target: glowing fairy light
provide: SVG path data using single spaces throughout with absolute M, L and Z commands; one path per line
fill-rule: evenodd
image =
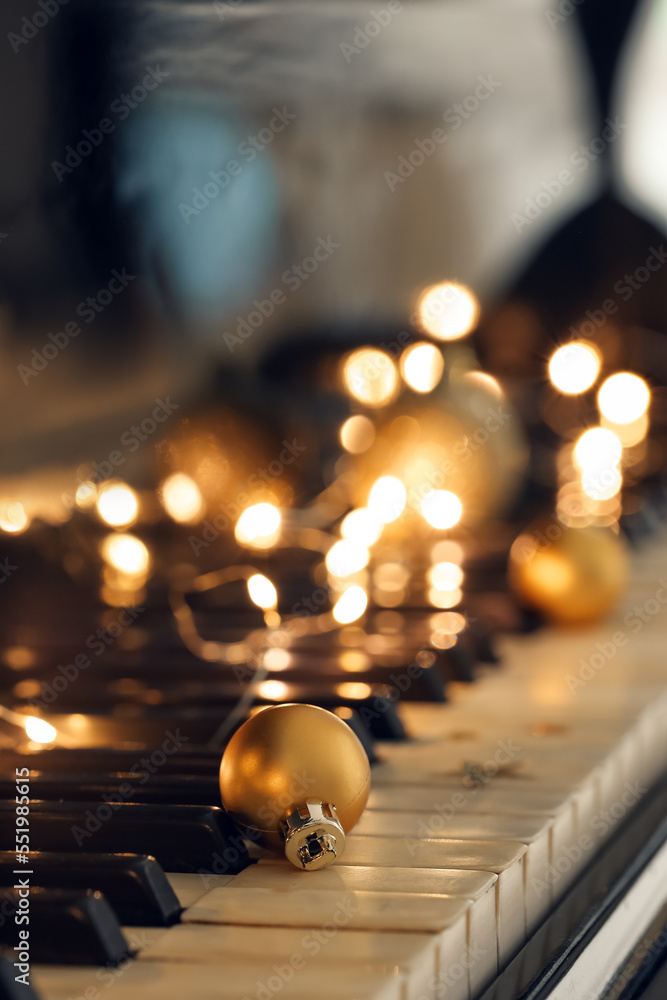
M 247 580 L 247 587 L 249 595 L 254 604 L 262 609 L 267 610 L 274 608 L 277 603 L 277 592 L 275 587 L 271 581 L 265 576 L 261 574 L 254 574 Z
M 459 565 L 451 562 L 442 562 L 434 565 L 428 571 L 427 576 L 429 583 L 435 588 L 442 591 L 450 591 L 455 590 L 460 587 L 464 577 L 463 571 Z
M 205 507 L 202 495 L 196 482 L 186 474 L 176 473 L 168 477 L 162 485 L 161 493 L 163 506 L 171 518 L 178 523 L 193 523 L 200 519 L 204 512 Z
M 584 493 L 591 499 L 599 501 L 609 500 L 620 492 L 622 485 L 622 475 L 618 467 L 610 467 L 602 473 L 594 474 L 588 474 L 584 473 L 582 476 L 581 487 Z
M 366 591 L 360 586 L 354 585 L 347 588 L 342 594 L 335 605 L 332 613 L 335 620 L 340 624 L 349 624 L 355 621 L 362 616 L 366 609 L 368 601 Z
M 350 512 L 342 521 L 340 527 L 341 536 L 345 539 L 367 547 L 374 544 L 380 537 L 382 530 L 382 523 L 366 508 L 359 508 Z
M 598 427 L 585 431 L 578 440 L 574 449 L 574 461 L 582 473 L 589 474 L 601 473 L 609 469 L 614 469 L 620 462 L 623 450 L 622 443 L 614 432 L 606 428 Z
M 129 576 L 137 576 L 146 574 L 150 566 L 150 553 L 145 544 L 136 536 L 129 534 L 111 534 L 104 539 L 101 545 L 101 552 L 104 559 L 117 570 Z
M 370 514 L 383 524 L 389 523 L 397 519 L 404 511 L 407 501 L 407 492 L 402 482 L 394 476 L 383 476 L 376 481 L 370 490 L 367 505 Z
M 47 744 L 55 741 L 57 734 L 56 729 L 49 723 L 44 720 L 37 717 L 29 716 L 25 719 L 25 727 L 26 733 L 30 740 L 43 744 Z
M 105 523 L 112 527 L 123 527 L 128 526 L 136 520 L 139 508 L 137 495 L 133 489 L 124 483 L 107 483 L 99 489 L 96 500 L 98 514 Z
M 257 548 L 271 548 L 278 540 L 281 522 L 281 514 L 277 507 L 269 503 L 260 503 L 249 507 L 240 515 L 235 528 L 235 535 L 237 542 L 241 545 Z
M 258 695 L 266 700 L 275 701 L 281 701 L 285 699 L 289 692 L 288 686 L 283 682 L 275 680 L 266 680 L 259 684 L 257 690 Z
M 433 490 L 424 497 L 421 503 L 421 512 L 426 521 L 433 527 L 440 530 L 444 530 L 452 527 L 457 524 L 462 515 L 462 504 L 458 497 L 453 492 L 442 490 Z
M 342 447 L 351 454 L 360 454 L 367 450 L 373 444 L 375 437 L 375 428 L 373 422 L 366 416 L 359 414 L 351 417 L 342 424 L 339 434 Z
M 453 282 L 446 282 L 429 287 L 421 295 L 417 304 L 417 321 L 421 329 L 437 339 L 445 341 L 457 340 L 468 334 L 477 323 L 480 311 L 478 301 L 472 292 L 463 285 Z
M 94 482 L 89 480 L 81 482 L 76 491 L 75 496 L 75 500 L 77 507 L 81 510 L 87 510 L 91 508 L 95 505 L 97 492 L 97 488 Z
M 396 395 L 399 387 L 398 373 L 395 364 L 387 353 L 377 348 L 363 347 L 350 354 L 344 362 L 342 371 L 345 388 L 352 397 L 369 407 L 381 407 L 390 402 Z
M 556 350 L 549 361 L 549 376 L 553 385 L 562 393 L 568 395 L 576 395 L 584 392 L 590 388 L 597 378 L 600 370 L 600 357 L 597 351 L 592 345 L 582 342 L 571 342 L 563 345 Z
M 651 397 L 648 385 L 641 377 L 629 372 L 622 372 L 613 375 L 606 379 L 598 393 L 598 404 L 600 411 L 608 420 L 618 424 L 628 424 L 641 418 L 647 411 Z
M 373 694 L 371 686 L 363 682 L 353 682 L 349 681 L 336 684 L 334 689 L 337 696 L 349 700 L 361 700 L 369 697 Z
M 22 532 L 28 527 L 29 519 L 23 506 L 19 501 L 2 501 L 0 504 L 0 529 L 8 533 L 18 534 Z
M 400 362 L 401 373 L 406 383 L 415 391 L 421 393 L 427 393 L 433 390 L 441 380 L 444 369 L 444 359 L 440 350 L 434 345 L 427 343 L 419 343 L 413 345 L 406 350 L 401 357 Z
M 328 552 L 325 559 L 327 570 L 335 576 L 342 577 L 348 576 L 361 570 L 369 563 L 369 553 L 367 549 L 353 541 L 344 539 L 335 543 Z

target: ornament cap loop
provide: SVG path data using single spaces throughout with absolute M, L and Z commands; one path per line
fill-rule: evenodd
M 295 808 L 283 821 L 282 825 L 285 842 L 285 856 L 296 867 L 306 871 L 321 869 L 332 863 L 344 851 L 345 835 L 334 805 L 316 800 L 308 800 Z

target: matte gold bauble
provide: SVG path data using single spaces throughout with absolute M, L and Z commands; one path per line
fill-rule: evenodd
M 508 570 L 509 582 L 522 601 L 544 613 L 551 621 L 568 624 L 590 623 L 599 620 L 614 607 L 627 583 L 627 557 L 625 544 L 608 528 L 588 527 L 580 528 L 566 527 L 553 520 L 536 523 L 517 538 L 511 549 Z
M 300 704 L 286 704 L 265 709 L 246 721 L 232 737 L 223 755 L 220 770 L 220 786 L 223 805 L 232 818 L 246 831 L 251 839 L 274 851 L 283 852 L 295 866 L 307 870 L 321 868 L 341 856 L 346 834 L 358 821 L 366 805 L 370 787 L 370 770 L 367 756 L 360 742 L 349 727 L 334 714 L 315 706 Z

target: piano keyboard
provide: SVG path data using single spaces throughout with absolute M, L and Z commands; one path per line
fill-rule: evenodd
M 586 892 L 582 873 L 654 785 L 667 765 L 667 705 L 662 648 L 667 632 L 666 613 L 657 598 L 667 547 L 663 541 L 637 555 L 629 591 L 613 617 L 597 626 L 567 632 L 548 629 L 501 639 L 502 666 L 476 665 L 477 684 L 449 681 L 446 702 L 400 699 L 395 725 L 404 725 L 408 740 L 390 726 L 375 726 L 369 745 L 375 757 L 369 806 L 337 863 L 319 872 L 304 873 L 240 840 L 216 804 L 217 755 L 192 745 L 177 751 L 143 783 L 129 763 L 151 754 L 119 748 L 44 751 L 31 757 L 33 793 L 67 800 L 57 805 L 47 800 L 30 814 L 35 849 L 72 853 L 69 873 L 64 855 L 34 855 L 34 885 L 43 864 L 45 913 L 58 890 L 103 889 L 121 913 L 129 957 L 116 955 L 111 933 L 104 942 L 109 961 L 92 964 L 84 953 L 64 964 L 32 964 L 32 985 L 41 1000 L 99 1000 L 108 996 L 131 1000 L 303 1000 L 321 997 L 334 1000 L 474 1000 L 485 991 L 492 1000 L 510 1000 L 529 986 L 528 969 L 520 967 L 510 985 L 500 976 L 573 885 Z M 84 819 L 111 787 L 122 788 L 124 778 L 133 781 L 137 793 L 90 834 Z M 21 754 L 1 751 L 2 773 L 12 777 Z M 659 891 L 641 917 L 646 927 L 665 901 Z M 86 833 L 78 848 L 69 834 L 78 816 Z M 0 859 L 0 878 L 12 886 L 9 856 Z M 118 858 L 123 853 L 153 854 L 157 862 Z M 79 898 L 63 905 L 75 914 L 90 904 Z M 0 977 L 0 997 L 27 996 L 13 991 Z M 360 683 L 364 673 L 349 673 L 349 680 Z M 188 710 L 184 708 L 182 729 L 188 732 Z M 342 705 L 351 714 L 355 701 Z M 386 720 L 395 706 L 388 700 Z

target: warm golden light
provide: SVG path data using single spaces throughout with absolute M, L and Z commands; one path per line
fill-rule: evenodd
M 147 547 L 139 538 L 130 534 L 114 534 L 109 535 L 102 541 L 101 552 L 104 559 L 112 566 L 121 572 L 132 576 L 146 574 L 150 566 L 150 555 Z
M 458 497 L 452 492 L 443 490 L 433 490 L 424 497 L 421 503 L 421 512 L 426 521 L 433 527 L 440 530 L 450 528 L 457 524 L 462 514 L 462 504 Z
M 123 483 L 115 483 L 111 482 L 100 487 L 96 500 L 97 510 L 100 517 L 107 525 L 114 527 L 123 527 L 128 526 L 136 520 L 139 508 L 137 496 L 133 489 Z
M 432 587 L 442 591 L 450 591 L 458 589 L 462 584 L 464 576 L 462 569 L 456 564 L 452 562 L 441 562 L 432 566 L 427 573 L 428 580 Z
M 417 304 L 417 321 L 421 329 L 440 340 L 447 341 L 456 340 L 468 334 L 475 326 L 479 317 L 479 305 L 475 296 L 469 289 L 459 283 L 447 282 L 429 287 L 421 295 Z
M 97 490 L 96 484 L 89 480 L 81 482 L 76 491 L 75 496 L 75 500 L 77 507 L 81 510 L 87 510 L 95 505 Z
M 276 680 L 267 680 L 262 682 L 258 685 L 257 692 L 259 696 L 267 700 L 276 701 L 280 701 L 287 697 L 289 690 L 288 686 L 284 683 Z
M 431 558 L 433 563 L 444 562 L 451 562 L 460 565 L 464 557 L 464 552 L 463 548 L 459 543 L 452 540 L 445 539 L 438 542 L 431 548 Z
M 432 629 L 454 635 L 461 633 L 466 628 L 466 619 L 462 614 L 455 612 L 442 612 L 431 617 L 430 624 Z
M 368 509 L 372 516 L 384 524 L 389 523 L 397 519 L 404 510 L 407 502 L 407 494 L 404 484 L 394 476 L 381 476 L 372 487 L 368 499 Z
M 369 563 L 369 553 L 366 548 L 351 540 L 342 540 L 335 543 L 328 552 L 325 559 L 325 563 L 329 572 L 335 576 L 344 577 L 360 571 Z
M 360 700 L 369 697 L 372 693 L 372 689 L 370 685 L 362 682 L 342 682 L 335 685 L 335 692 L 339 697 L 350 700 Z
M 624 449 L 632 448 L 644 440 L 648 434 L 649 426 L 649 421 L 648 414 L 644 413 L 638 418 L 628 423 L 616 423 L 609 420 L 603 415 L 600 422 L 603 427 L 614 432 L 621 442 Z
M 418 343 L 408 348 L 401 357 L 400 361 L 401 373 L 406 383 L 415 391 L 421 393 L 427 393 L 433 390 L 441 380 L 444 369 L 444 359 L 440 350 L 434 345 L 427 343 Z
M 469 371 L 464 375 L 463 380 L 465 383 L 470 384 L 477 388 L 483 389 L 500 399 L 504 398 L 504 390 L 496 378 L 488 373 L 480 371 Z
M 235 528 L 235 536 L 238 544 L 260 549 L 269 548 L 276 544 L 279 536 L 281 521 L 281 514 L 277 507 L 269 503 L 260 503 L 249 507 L 240 515 Z
M 399 386 L 398 374 L 394 363 L 387 353 L 377 348 L 363 347 L 348 356 L 343 365 L 343 381 L 349 394 L 363 404 L 370 407 L 380 407 L 386 405 L 396 396 Z
M 585 431 L 579 438 L 574 449 L 574 460 L 581 472 L 588 475 L 602 474 L 608 470 L 613 470 L 620 462 L 623 449 L 620 441 L 616 434 L 606 428 L 598 427 Z
M 341 624 L 349 624 L 361 617 L 366 610 L 368 599 L 366 592 L 361 586 L 353 585 L 345 590 L 337 602 L 333 609 L 333 616 L 336 621 Z
M 342 447 L 351 454 L 360 454 L 367 450 L 373 443 L 375 439 L 375 428 L 373 422 L 365 415 L 354 415 L 344 422 L 340 430 L 340 439 Z
M 13 533 L 17 534 L 23 532 L 27 527 L 29 523 L 28 517 L 22 504 L 17 501 L 2 501 L 0 504 L 0 529 L 8 533 Z
M 572 342 L 563 345 L 556 350 L 549 361 L 549 375 L 553 385 L 561 392 L 567 395 L 574 395 L 582 393 L 589 389 L 597 379 L 600 369 L 600 358 L 598 352 L 592 345 L 582 342 Z
M 251 599 L 255 605 L 265 610 L 273 609 L 277 603 L 277 592 L 275 587 L 271 581 L 265 576 L 261 574 L 255 574 L 247 580 L 247 588 Z
M 340 531 L 343 538 L 367 547 L 375 543 L 380 537 L 382 530 L 382 523 L 366 508 L 359 508 L 350 512 L 341 522 Z
M 462 592 L 460 588 L 450 589 L 445 590 L 435 587 L 430 587 L 428 594 L 429 603 L 434 607 L 439 608 L 452 608 L 457 606 L 462 601 Z
M 598 393 L 598 405 L 601 413 L 609 420 L 618 424 L 627 424 L 637 420 L 645 414 L 650 403 L 650 390 L 643 378 L 628 372 L 622 372 L 613 375 L 606 379 Z
M 33 716 L 28 716 L 25 721 L 25 725 L 26 733 L 30 740 L 38 743 L 47 744 L 55 741 L 57 734 L 56 729 L 50 724 L 44 720 Z
M 193 523 L 197 521 L 203 516 L 205 507 L 202 495 L 196 482 L 186 474 L 176 473 L 167 477 L 162 486 L 162 502 L 166 511 L 173 520 L 179 523 Z
M 282 670 L 288 668 L 291 662 L 291 655 L 289 651 L 280 647 L 274 647 L 267 650 L 264 655 L 264 665 L 271 670 Z

